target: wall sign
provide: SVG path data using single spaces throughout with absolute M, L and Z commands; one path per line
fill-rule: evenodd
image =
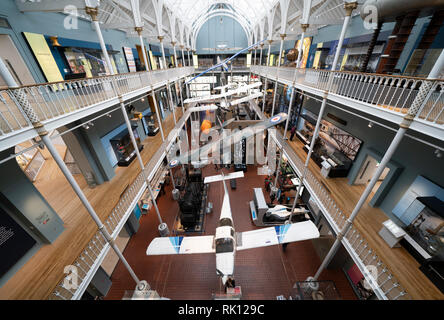
M 45 38 L 42 34 L 39 34 L 27 32 L 22 32 L 41 69 L 48 82 L 64 81 L 64 79 L 57 65 Z
M 0 207 L 0 278 L 22 257 L 36 244 L 36 241 Z

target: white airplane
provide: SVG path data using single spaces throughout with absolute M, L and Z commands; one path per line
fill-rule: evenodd
M 224 60 L 222 63 L 219 56 L 217 56 L 217 65 L 221 65 L 221 71 L 226 71 L 226 73 L 229 69 L 226 63 L 227 61 Z
M 193 103 L 210 102 L 216 100 L 233 95 L 247 92 L 249 89 L 253 89 L 261 86 L 263 84 L 261 82 L 257 82 L 247 85 L 239 85 L 237 89 L 224 91 L 219 94 L 203 96 L 199 97 L 191 98 L 184 100 L 184 103 Z
M 242 138 L 246 139 L 257 134 L 264 132 L 264 130 L 283 122 L 283 121 L 287 120 L 288 116 L 286 113 L 279 113 L 271 118 L 257 123 L 253 125 L 246 127 L 244 129 L 237 131 L 230 135 L 221 137 L 217 140 L 206 144 L 197 149 L 186 152 L 178 157 L 169 162 L 169 168 L 173 168 L 181 164 L 189 163 L 189 159 L 193 159 L 196 160 L 201 158 L 201 155 L 208 155 L 212 149 L 213 151 L 214 149 L 220 147 L 221 142 L 224 146 L 227 146 L 237 142 Z
M 263 94 L 262 92 L 258 92 L 239 99 L 234 100 L 228 103 L 224 102 L 226 101 L 221 101 L 221 107 L 226 108 L 246 102 L 263 96 Z
M 210 253 L 215 253 L 216 259 L 216 274 L 221 277 L 222 284 L 226 285 L 228 279 L 234 280 L 234 264 L 236 251 L 311 239 L 319 237 L 319 232 L 313 222 L 308 221 L 236 233 L 234 227 L 228 192 L 225 181 L 230 179 L 243 177 L 243 171 L 239 171 L 226 175 L 228 176 L 221 175 L 206 177 L 203 183 L 208 183 L 222 181 L 224 186 L 224 197 L 218 226 L 215 231 L 215 235 L 201 236 L 194 236 L 158 237 L 152 240 L 146 251 L 146 255 L 185 254 Z

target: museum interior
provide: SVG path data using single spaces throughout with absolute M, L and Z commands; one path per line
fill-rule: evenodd
M 4 0 L 0 6 L 0 300 L 444 300 L 444 1 L 438 0 Z

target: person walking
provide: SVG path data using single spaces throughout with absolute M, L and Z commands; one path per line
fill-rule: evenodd
M 164 186 L 164 182 L 160 182 L 160 185 L 159 196 L 164 195 L 165 195 L 166 191 L 165 193 Z
M 271 180 L 269 176 L 268 175 L 265 179 L 265 188 L 267 192 L 270 192 L 270 184 Z
M 293 141 L 293 138 L 295 134 L 296 130 L 296 126 L 294 126 L 291 128 L 290 141 Z

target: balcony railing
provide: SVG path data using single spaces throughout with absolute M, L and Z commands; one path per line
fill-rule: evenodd
M 286 67 L 281 67 L 278 74 L 278 67 L 257 66 L 255 65 L 251 67 L 252 72 L 256 73 L 262 76 L 275 80 L 277 76 L 281 80 L 291 85 L 294 80 L 295 86 L 300 85 L 316 89 L 323 91 L 327 90 L 327 85 L 331 75 L 333 78 L 329 93 L 371 105 L 373 107 L 385 109 L 400 115 L 406 114 L 416 97 L 421 86 L 427 81 L 434 82 L 432 87 L 415 119 L 417 121 L 422 121 L 439 129 L 444 129 L 444 81 L 439 79 L 435 80 L 431 80 L 422 78 L 413 78 L 401 76 L 334 71 L 311 69 L 298 69 Z
M 342 241 L 342 243 L 353 259 L 379 299 L 397 300 L 400 299 L 411 299 L 407 292 L 399 283 L 381 259 L 379 259 L 375 252 L 361 234 L 352 226 L 348 233 Z M 314 175 L 310 170 L 307 170 L 304 185 L 308 190 L 326 219 L 337 234 L 345 225 L 347 217 L 338 206 L 335 201 L 330 197 L 329 193 L 318 179 Z M 304 163 L 289 145 L 286 144 L 281 133 L 271 134 L 272 139 L 276 142 L 279 147 L 283 147 L 284 153 L 293 169 L 301 176 L 304 169 Z M 265 118 L 261 111 L 253 101 L 250 102 L 261 120 Z M 375 266 L 377 270 L 377 276 L 371 274 L 367 266 Z
M 183 127 L 190 115 L 190 111 L 186 111 L 161 146 L 152 157 L 146 166 L 144 172 L 140 172 L 136 179 L 132 182 L 121 197 L 119 201 L 103 224 L 111 236 L 115 240 L 135 206 L 147 188 L 146 177 L 151 181 L 151 186 L 153 190 L 158 186 L 152 185 L 153 179 L 157 171 L 161 168 L 163 160 L 168 152 L 180 131 L 179 129 Z M 72 281 L 67 277 L 73 277 L 72 274 L 66 275 L 60 274 L 61 281 L 57 285 L 48 298 L 52 300 L 76 300 L 80 299 L 100 265 L 110 249 L 110 245 L 106 241 L 101 233 L 98 229 L 95 234 L 79 256 L 71 265 L 77 268 L 78 283 L 76 288 L 68 285 Z
M 31 124 L 24 114 L 13 93 L 13 90 L 22 90 L 26 95 L 29 102 L 43 123 L 49 120 L 59 118 L 94 105 L 109 102 L 116 102 L 119 95 L 125 97 L 142 89 L 149 90 L 166 84 L 168 80 L 173 81 L 191 74 L 195 71 L 193 67 L 182 67 L 163 70 L 122 74 L 92 78 L 23 86 L 17 89 L 8 89 L 0 90 L 0 140 L 4 139 L 18 131 L 32 128 Z

